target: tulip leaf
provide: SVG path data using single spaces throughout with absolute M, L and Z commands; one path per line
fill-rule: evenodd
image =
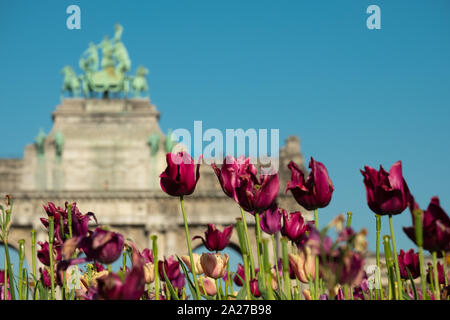
M 236 297 L 236 300 L 245 300 L 247 294 L 246 292 L 245 283 L 244 285 L 239 291 Z
M 165 269 L 164 267 L 162 268 L 165 281 L 165 283 L 168 287 L 171 297 L 176 300 L 179 300 L 177 293 L 174 288 L 170 280 L 169 280 L 165 271 Z
M 261 296 L 264 300 L 268 300 L 268 293 L 265 286 L 263 285 L 264 281 L 263 276 L 264 278 L 264 272 L 259 272 L 257 277 L 258 279 L 257 281 L 258 285 L 258 289 L 261 295 Z
M 408 276 L 410 281 L 412 285 L 413 295 L 414 293 L 414 299 L 419 301 L 417 292 L 412 275 L 409 269 L 408 268 L 407 266 L 406 268 L 407 273 L 408 271 Z
M 190 277 L 189 274 L 188 270 L 183 261 L 177 256 L 176 256 L 178 261 L 182 268 L 188 283 L 188 285 L 192 294 L 192 295 L 196 296 L 196 291 L 195 286 Z M 200 297 L 196 297 L 196 300 L 200 300 Z

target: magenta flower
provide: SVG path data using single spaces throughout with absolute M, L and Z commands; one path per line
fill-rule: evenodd
M 414 253 L 414 249 L 410 249 L 409 251 L 405 252 L 401 249 L 399 254 L 398 256 L 398 260 L 401 278 L 404 279 L 409 279 L 408 271 L 408 269 L 411 274 L 412 278 L 415 279 L 419 277 L 420 275 L 420 270 L 419 257 L 417 253 Z
M 279 188 L 279 177 L 277 173 L 273 172 L 269 174 L 261 174 L 258 178 L 250 168 L 247 174 L 242 174 L 238 179 L 238 183 L 235 189 L 234 199 L 242 208 L 244 210 L 250 213 L 254 214 L 258 212 L 262 212 L 268 208 L 275 200 L 278 194 Z
M 436 251 L 440 257 L 442 251 L 450 252 L 450 218 L 442 208 L 438 197 L 433 197 L 426 211 L 424 211 L 422 216 L 423 238 L 423 248 L 431 252 Z M 413 225 L 412 227 L 403 227 L 403 230 L 412 241 L 417 244 L 415 237 L 415 223 L 414 210 L 419 209 L 419 205 L 412 199 L 410 209 L 412 217 Z
M 193 240 L 197 239 L 201 239 L 205 247 L 210 251 L 219 251 L 225 249 L 229 245 L 232 232 L 233 226 L 231 225 L 225 228 L 222 233 L 214 224 L 208 224 L 208 228 L 205 234 L 205 238 L 198 236 L 194 236 Z
M 288 167 L 291 171 L 291 181 L 288 182 L 286 192 L 290 190 L 297 202 L 307 210 L 313 210 L 325 207 L 330 203 L 334 187 L 328 173 L 327 169 L 321 162 L 317 162 L 311 157 L 309 165 L 311 172 L 306 180 L 302 170 L 292 161 L 288 164 Z
M 54 218 L 54 231 L 55 239 L 59 241 L 60 243 L 65 242 L 63 238 L 69 235 L 68 205 L 68 203 L 66 200 L 64 209 L 60 207 L 56 207 L 54 203 L 49 202 L 47 206 L 43 206 L 48 216 Z M 97 220 L 94 213 L 90 212 L 83 214 L 80 212 L 76 204 L 77 203 L 73 203 L 71 208 L 72 218 L 72 233 L 73 237 L 81 237 L 87 235 L 88 231 L 88 223 L 92 217 L 97 223 Z M 41 221 L 44 227 L 48 229 L 48 219 L 44 218 L 40 218 Z M 65 230 L 61 230 L 61 223 L 64 227 L 62 228 Z
M 152 263 L 154 262 L 153 258 L 153 254 L 152 250 L 151 250 L 147 248 L 143 250 L 141 254 L 144 259 L 145 263 Z
M 199 171 L 200 162 L 196 166 L 193 159 L 188 153 L 183 151 L 184 152 L 172 153 L 167 153 L 166 156 L 167 168 L 160 176 L 160 184 L 163 191 L 172 196 L 180 196 L 189 195 L 193 193 L 200 176 Z
M 262 230 L 268 234 L 274 234 L 279 231 L 281 230 L 281 219 L 284 211 L 286 210 L 282 209 L 281 209 L 274 203 L 262 214 L 260 222 L 261 231 Z
M 43 285 L 48 288 L 51 288 L 51 276 L 47 269 L 45 268 L 39 268 L 39 270 L 41 274 L 41 280 Z
M 257 170 L 255 166 L 250 163 L 250 158 L 245 158 L 244 156 L 240 156 L 237 160 L 232 156 L 227 156 L 224 161 L 220 170 L 215 164 L 211 164 L 211 165 L 219 180 L 221 186 L 225 194 L 231 198 L 235 198 L 235 189 L 239 182 L 238 178 L 242 175 L 248 174 L 257 175 Z
M 137 250 L 133 250 L 132 261 L 132 266 L 131 271 L 127 272 L 123 281 L 117 274 L 111 272 L 104 276 L 97 279 L 98 285 L 98 296 L 100 299 L 113 300 L 139 300 L 143 294 L 145 289 L 144 260 Z
M 250 286 L 250 291 L 253 296 L 258 298 L 259 296 L 260 298 L 261 294 L 258 287 L 258 280 L 256 278 L 254 278 L 249 281 Z
M 159 260 L 158 264 L 158 268 L 161 281 L 165 281 L 163 270 L 163 266 L 166 273 L 167 277 L 173 286 L 173 287 L 178 289 L 180 291 L 184 287 L 185 283 L 185 275 L 181 272 L 181 268 L 178 261 L 171 255 L 168 259 L 164 259 L 164 261 Z
M 49 242 L 43 242 L 39 241 L 38 243 L 41 247 L 41 249 L 37 251 L 37 256 L 41 263 L 47 266 L 51 266 L 50 265 Z M 53 261 L 56 262 L 61 260 L 61 247 L 56 240 L 53 246 Z
M 307 239 L 308 233 L 311 229 L 310 224 L 305 222 L 300 212 L 293 212 L 288 215 L 286 211 L 283 211 L 283 226 L 281 230 L 281 234 L 287 237 L 292 241 L 298 245 L 299 245 Z
M 402 213 L 408 205 L 411 199 L 411 195 L 407 184 L 402 175 L 402 165 L 400 160 L 392 165 L 388 174 L 381 165 L 379 171 L 365 165 L 365 171 L 360 170 L 364 178 L 364 182 L 366 189 L 368 206 L 373 212 L 379 215 L 393 215 Z
M 444 269 L 442 264 L 439 262 L 437 262 L 438 277 L 438 281 L 440 285 L 445 285 L 445 277 L 447 276 L 447 279 L 449 279 L 448 274 L 446 276 L 444 273 Z M 427 275 L 426 278 L 428 283 L 430 283 L 430 278 L 433 283 L 434 283 L 434 273 L 432 270 L 432 264 L 430 263 L 428 263 Z
M 99 263 L 109 264 L 117 260 L 120 256 L 123 250 L 124 246 L 124 240 L 123 236 L 119 233 L 108 231 L 100 228 L 96 228 L 94 232 L 90 233 L 90 235 L 79 240 L 78 247 L 81 248 L 86 255 L 88 259 L 92 259 L 101 262 Z
M 243 265 L 239 263 L 237 267 L 237 270 L 235 275 L 233 279 L 234 283 L 239 286 L 243 286 L 243 281 L 242 283 L 241 278 L 244 282 L 246 280 L 244 267 Z M 259 268 L 255 268 L 255 275 L 257 275 L 259 271 Z

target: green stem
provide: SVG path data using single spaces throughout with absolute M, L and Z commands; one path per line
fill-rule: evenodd
M 289 268 L 288 247 L 288 240 L 285 236 L 281 239 L 282 257 L 282 268 L 285 291 L 287 296 L 288 300 L 292 300 L 291 285 L 291 281 L 289 275 Z
M 347 216 L 346 227 L 351 227 L 352 217 L 352 212 L 348 211 L 350 212 L 347 212 Z
M 261 233 L 260 224 L 260 218 L 259 213 L 255 213 L 256 233 L 257 251 L 259 266 L 259 270 L 260 272 L 264 272 L 264 265 L 262 253 Z M 263 287 L 267 286 L 266 285 L 265 277 L 262 277 L 263 283 Z
M 445 287 L 449 286 L 448 285 L 447 272 L 447 265 L 446 254 L 445 250 L 442 250 L 442 253 L 443 259 L 442 259 L 444 275 Z
M 219 286 L 219 283 L 217 279 L 215 279 L 216 288 L 217 292 L 217 296 L 218 300 L 222 300 L 221 290 Z M 205 293 L 206 295 L 206 290 Z
M 420 210 L 416 210 L 412 213 L 414 213 L 414 217 L 415 232 L 416 243 L 418 247 L 419 259 L 420 269 L 421 281 L 422 299 L 426 300 L 426 277 L 423 250 L 423 235 L 422 216 L 423 212 Z
M 154 263 L 155 291 L 155 300 L 159 300 L 159 296 L 160 292 L 159 293 L 160 287 L 159 274 L 158 266 L 159 268 L 158 259 L 158 254 L 157 237 L 158 236 L 154 235 L 150 238 L 152 239 L 153 259 Z
M 53 250 L 54 229 L 54 219 L 53 217 L 49 217 L 48 221 L 49 225 L 48 232 L 49 230 L 49 250 L 50 266 L 51 286 L 51 300 L 55 300 L 55 286 L 54 271 Z
M 245 277 L 245 283 L 242 285 L 245 285 L 246 289 L 247 295 L 248 300 L 252 300 L 252 294 L 251 296 L 249 281 L 250 283 L 250 273 L 249 269 L 248 256 L 247 254 L 243 254 L 244 271 Z
M 72 204 L 69 203 L 67 208 L 68 218 L 68 224 L 69 238 L 72 238 Z
M 314 287 L 315 295 L 315 299 L 318 300 L 319 300 L 320 295 L 319 288 L 319 257 L 320 256 L 316 255 L 315 260 L 315 277 L 314 281 L 315 289 Z M 318 213 L 318 209 L 314 209 L 314 216 L 315 226 L 317 230 L 318 232 L 319 230 Z
M 396 276 L 397 280 L 398 290 L 398 298 L 399 300 L 403 300 L 403 293 L 399 267 L 396 246 L 393 224 L 392 219 L 392 215 L 389 215 L 390 232 L 391 234 L 393 248 L 394 260 Z
M 19 259 L 18 284 L 18 290 L 19 300 L 22 300 L 23 298 L 23 272 L 23 263 L 25 256 L 25 249 L 24 247 L 25 241 L 26 240 L 22 239 L 18 241 L 19 245 Z
M 272 240 L 274 259 L 276 272 L 276 276 L 278 285 L 278 287 L 281 293 L 281 278 L 279 273 L 278 260 L 276 246 L 276 242 L 275 237 L 272 233 Z
M 36 230 L 33 229 L 31 232 L 32 240 L 32 271 L 34 282 L 34 286 L 36 289 L 36 282 L 37 284 L 36 277 Z
M 435 251 L 433 252 L 432 253 L 432 259 L 434 276 L 435 292 L 435 300 L 440 300 L 440 288 L 438 272 L 437 259 L 437 252 Z
M 8 296 L 7 280 L 8 278 L 8 265 L 6 255 L 5 253 L 4 266 L 4 296 L 4 300 L 7 300 Z
M 194 261 L 192 249 L 191 244 L 191 239 L 189 234 L 189 230 L 184 205 L 184 201 L 183 196 L 180 196 L 180 200 L 181 208 L 183 216 L 185 229 L 186 238 L 189 252 L 191 267 L 194 280 L 195 287 L 197 296 L 197 301 L 201 296 L 200 292 L 199 285 L 196 273 L 196 267 Z
M 240 208 L 244 229 L 245 233 L 245 237 L 247 244 L 249 259 L 250 268 L 252 277 L 253 279 L 256 275 L 255 270 L 255 265 L 252 250 L 252 246 L 251 246 L 249 234 L 247 224 L 244 210 L 243 210 L 241 206 Z
M 393 261 L 391 253 L 390 238 L 387 234 L 383 238 L 384 249 L 386 265 L 387 266 L 388 274 L 389 293 L 388 298 L 389 300 L 396 295 L 393 273 Z
M 269 261 L 268 246 L 268 239 L 264 239 L 262 242 L 263 248 L 263 261 L 264 269 L 266 280 L 266 289 L 268 296 L 268 300 L 274 300 L 274 295 L 272 287 L 272 277 L 271 266 Z
M 381 300 L 384 300 L 383 292 L 381 282 L 381 277 L 380 256 L 380 242 L 381 222 L 381 217 L 380 215 L 376 215 L 376 260 L 378 280 L 379 287 L 377 288 L 376 289 L 376 298 L 377 300 L 379 296 Z

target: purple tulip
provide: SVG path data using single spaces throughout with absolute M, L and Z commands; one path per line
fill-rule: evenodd
M 246 158 L 243 156 L 241 156 L 237 159 L 231 156 L 227 156 L 224 161 L 220 170 L 215 164 L 211 164 L 211 165 L 219 180 L 221 186 L 225 194 L 233 199 L 235 196 L 235 189 L 239 182 L 238 178 L 242 175 L 249 173 L 255 176 L 257 175 L 257 170 L 255 166 L 250 163 L 250 158 Z
M 196 166 L 193 159 L 188 153 L 183 151 L 184 152 L 172 153 L 167 153 L 166 156 L 167 168 L 160 176 L 160 184 L 163 191 L 172 196 L 180 196 L 189 195 L 193 193 L 200 176 L 199 171 L 200 162 Z
M 365 171 L 360 170 L 364 178 L 364 183 L 366 188 L 367 202 L 370 209 L 378 215 L 393 215 L 402 213 L 408 205 L 411 199 L 411 195 L 407 184 L 402 175 L 402 165 L 400 160 L 392 165 L 388 174 L 381 165 L 379 171 L 365 165 Z
M 437 262 L 438 277 L 438 281 L 440 285 L 445 285 L 445 276 L 447 276 L 447 279 L 449 279 L 448 274 L 447 275 L 444 274 L 444 270 L 443 265 L 439 262 Z M 428 263 L 427 275 L 426 278 L 428 283 L 430 283 L 430 278 L 434 285 L 434 273 L 432 269 L 432 264 L 430 263 Z
M 0 300 L 5 300 L 5 295 L 4 296 L 5 286 L 5 270 L 0 270 Z M 7 285 L 6 283 L 7 291 L 7 298 L 6 300 L 11 300 L 12 298 L 9 289 L 10 287 L 9 276 L 7 273 Z
M 158 264 L 158 268 L 161 281 L 165 281 L 164 273 L 163 272 L 163 268 L 169 280 L 175 289 L 176 288 L 179 292 L 184 287 L 185 283 L 185 275 L 181 272 L 181 268 L 178 261 L 171 255 L 168 259 L 164 259 L 164 261 L 159 260 Z
M 152 250 L 151 250 L 147 248 L 143 250 L 141 254 L 144 259 L 145 263 L 152 263 L 154 262 L 153 258 L 153 254 Z
M 265 211 L 261 217 L 260 224 L 261 230 L 262 230 L 268 234 L 272 235 L 281 230 L 281 219 L 284 211 L 286 210 L 278 208 L 278 206 L 274 203 Z
M 398 260 L 401 278 L 404 279 L 409 279 L 408 271 L 408 269 L 411 274 L 412 278 L 415 279 L 419 277 L 420 275 L 420 270 L 419 257 L 417 253 L 414 253 L 414 249 L 410 249 L 409 251 L 405 252 L 401 249 L 399 254 L 398 256 Z
M 252 214 L 266 210 L 275 200 L 278 194 L 280 183 L 278 173 L 273 172 L 269 174 L 261 174 L 258 178 L 251 170 L 246 173 L 238 177 L 238 182 L 235 190 L 234 199 L 242 208 L 244 210 Z
M 243 265 L 239 263 L 237 267 L 237 270 L 235 275 L 233 279 L 234 283 L 239 286 L 243 286 L 241 279 L 241 277 L 244 282 L 246 280 L 244 267 Z M 259 268 L 255 268 L 255 276 L 258 274 L 259 270 Z
M 47 266 L 51 266 L 50 265 L 49 242 L 43 242 L 39 241 L 38 243 L 41 247 L 41 249 L 37 251 L 37 256 L 41 263 Z M 61 260 L 61 247 L 56 240 L 53 246 L 53 261 L 56 262 Z
M 90 235 L 79 240 L 77 247 L 81 248 L 86 255 L 88 259 L 92 259 L 101 262 L 99 263 L 109 264 L 117 260 L 121 256 L 124 246 L 124 240 L 123 235 L 118 233 L 105 230 L 100 228 L 96 228 Z
M 48 216 L 54 218 L 54 231 L 55 239 L 61 243 L 65 241 L 62 234 L 69 235 L 68 203 L 69 202 L 65 202 L 65 207 L 63 210 L 60 206 L 56 207 L 54 203 L 49 202 L 47 206 L 43 206 Z M 81 237 L 87 235 L 88 231 L 88 224 L 91 218 L 92 218 L 97 222 L 95 214 L 91 212 L 85 213 L 87 214 L 82 214 L 77 207 L 76 203 L 73 203 L 71 208 L 72 218 L 72 233 L 73 237 Z M 43 223 L 44 227 L 48 229 L 48 219 L 44 218 L 40 218 L 41 222 Z M 63 230 L 61 230 L 61 225 L 63 225 Z
M 286 192 L 290 190 L 297 202 L 307 210 L 313 210 L 325 207 L 330 203 L 334 187 L 330 178 L 329 177 L 326 167 L 320 162 L 315 161 L 312 156 L 309 165 L 311 172 L 306 180 L 302 170 L 292 161 L 288 164 L 288 167 L 291 171 L 291 181 L 288 182 Z
M 437 252 L 440 257 L 442 251 L 450 252 L 450 218 L 442 208 L 440 204 L 439 198 L 435 196 L 432 198 L 427 210 L 423 212 L 422 218 L 423 238 L 423 248 L 431 252 Z M 412 217 L 413 225 L 412 227 L 403 227 L 403 230 L 412 241 L 417 244 L 415 236 L 415 220 L 414 211 L 419 209 L 419 205 L 412 199 L 410 209 Z
M 144 264 L 144 260 L 137 250 L 133 250 L 132 261 L 132 267 L 130 271 L 126 273 L 123 283 L 119 276 L 111 272 L 104 276 L 97 279 L 98 285 L 98 296 L 100 299 L 113 300 L 139 300 L 143 294 L 145 290 Z
M 208 224 L 208 228 L 205 234 L 205 238 L 200 236 L 196 236 L 192 239 L 201 239 L 205 247 L 210 251 L 219 251 L 225 249 L 229 245 L 232 232 L 233 226 L 231 225 L 225 228 L 222 233 L 214 224 Z
M 281 234 L 289 238 L 290 240 L 299 245 L 307 239 L 308 233 L 311 229 L 310 224 L 305 222 L 300 212 L 293 212 L 288 215 L 286 211 L 283 211 L 283 226 L 281 230 Z
M 250 287 L 250 291 L 253 296 L 258 298 L 259 296 L 260 298 L 261 294 L 258 287 L 258 280 L 256 278 L 252 278 L 249 283 Z
M 39 270 L 41 274 L 41 280 L 43 285 L 48 288 L 51 288 L 51 276 L 47 269 L 45 268 L 39 268 Z

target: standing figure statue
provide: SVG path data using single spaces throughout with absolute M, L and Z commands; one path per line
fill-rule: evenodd
M 99 58 L 97 49 L 96 45 L 92 42 L 89 43 L 89 48 L 85 50 L 79 62 L 80 67 L 85 73 L 94 72 L 98 70 L 99 62 Z M 86 56 L 86 58 L 83 57 Z
M 39 129 L 39 132 L 35 139 L 35 144 L 38 158 L 42 158 L 44 155 L 45 151 L 44 147 L 45 143 L 46 135 L 42 129 Z
M 97 46 L 102 49 L 102 57 L 101 66 L 104 70 L 110 67 L 114 67 L 114 60 L 113 56 L 114 52 L 114 48 L 110 40 L 109 39 L 108 35 L 105 35 L 103 41 Z
M 61 131 L 57 131 L 54 135 L 55 151 L 57 159 L 61 159 L 63 151 L 64 143 L 64 139 L 63 135 Z
M 119 24 L 116 24 L 115 27 L 116 30 L 114 40 L 115 40 L 114 51 L 114 57 L 118 62 L 116 69 L 119 73 L 125 73 L 129 71 L 131 67 L 131 60 L 130 60 L 128 52 L 125 46 L 121 41 L 121 36 L 123 31 L 123 27 Z
M 166 153 L 168 153 L 172 152 L 173 149 L 176 143 L 176 142 L 173 138 L 173 134 L 171 129 L 169 129 L 168 133 L 165 139 L 165 149 Z
M 148 94 L 149 89 L 148 86 L 146 79 L 146 75 L 148 74 L 148 69 L 140 65 L 136 72 L 136 76 L 132 78 L 131 86 L 135 97 L 139 97 L 143 91 L 144 92 Z
M 160 139 L 160 135 L 156 132 L 149 136 L 147 143 L 150 147 L 151 156 L 154 157 L 157 153 L 159 150 Z

